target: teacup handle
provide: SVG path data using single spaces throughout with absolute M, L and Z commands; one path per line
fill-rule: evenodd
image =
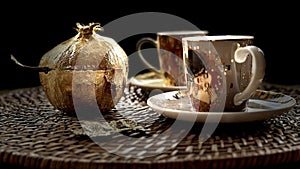
M 235 105 L 239 105 L 243 103 L 243 102 L 251 97 L 251 95 L 258 87 L 262 82 L 265 74 L 265 60 L 263 51 L 259 48 L 255 46 L 247 46 L 245 47 L 241 47 L 236 50 L 234 56 L 234 60 L 238 63 L 242 63 L 246 61 L 247 57 L 251 55 L 252 57 L 252 69 L 251 71 L 252 75 L 250 81 L 248 85 L 242 92 L 238 93 L 234 96 L 234 103 Z
M 162 72 L 156 68 L 147 61 L 143 55 L 142 52 L 141 48 L 143 44 L 148 43 L 152 44 L 153 45 L 157 48 L 158 45 L 156 40 L 155 40 L 151 38 L 142 38 L 137 42 L 136 47 L 138 54 L 138 55 L 146 67 L 147 67 L 158 73 Z

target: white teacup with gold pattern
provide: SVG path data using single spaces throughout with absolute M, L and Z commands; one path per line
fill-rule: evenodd
M 199 36 L 206 35 L 208 32 L 204 30 L 180 30 L 176 31 L 165 31 L 156 33 L 156 39 L 148 37 L 141 38 L 137 43 L 137 51 L 139 56 L 144 64 L 149 68 L 154 70 L 160 74 L 163 81 L 163 86 L 185 86 L 184 66 L 183 67 L 182 46 L 181 40 L 183 37 L 194 36 Z M 146 43 L 151 44 L 157 49 L 159 64 L 160 68 L 159 69 L 154 66 L 147 61 L 142 53 L 142 46 Z
M 185 75 L 187 82 L 187 91 L 192 104 L 195 111 L 205 112 L 210 111 L 214 111 L 214 107 L 223 102 L 224 111 L 240 111 L 245 108 L 247 101 L 256 90 L 263 80 L 265 73 L 265 61 L 263 51 L 258 47 L 253 45 L 254 36 L 245 35 L 215 35 L 211 36 L 202 36 L 186 37 L 182 39 L 183 47 L 183 52 L 185 71 Z

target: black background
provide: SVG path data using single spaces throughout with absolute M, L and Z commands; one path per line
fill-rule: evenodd
M 24 2 L 23 3 L 11 1 L 1 5 L 1 18 L 0 73 L 0 89 L 10 89 L 34 86 L 39 85 L 38 73 L 31 70 L 24 69 L 17 66 L 10 60 L 10 54 L 12 54 L 21 62 L 28 65 L 37 66 L 42 55 L 51 49 L 56 45 L 76 35 L 75 27 L 76 22 L 87 24 L 90 22 L 99 22 L 104 25 L 114 20 L 127 15 L 142 12 L 162 12 L 178 16 L 196 25 L 199 29 L 208 30 L 210 35 L 217 34 L 232 34 L 253 35 L 255 38 L 254 44 L 260 47 L 264 52 L 266 60 L 266 70 L 265 81 L 272 83 L 290 85 L 300 84 L 299 75 L 299 39 L 299 10 L 296 5 L 288 2 L 280 2 L 264 3 L 252 1 L 223 1 L 219 2 L 215 1 L 200 1 L 196 2 L 188 1 L 171 2 L 166 1 L 162 2 L 148 1 L 136 1 L 136 3 L 112 1 L 106 2 L 101 1 L 71 2 L 38 1 L 34 3 Z M 139 36 L 132 37 L 120 42 L 120 44 L 128 55 L 135 52 L 136 41 L 144 35 Z M 138 58 L 128 58 L 132 61 L 138 61 Z

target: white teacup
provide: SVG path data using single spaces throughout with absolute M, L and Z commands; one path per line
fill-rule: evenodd
M 202 30 L 180 30 L 176 31 L 172 31 L 156 32 L 156 39 L 151 38 L 147 37 L 140 39 L 137 43 L 137 50 L 138 54 L 142 61 L 147 67 L 152 69 L 159 73 L 163 80 L 163 85 L 168 86 L 185 86 L 186 82 L 185 81 L 183 61 L 182 52 L 183 54 L 182 48 L 182 44 L 181 40 L 183 37 L 194 36 L 198 36 L 205 35 L 209 32 Z M 157 48 L 159 64 L 160 68 L 157 68 L 150 63 L 145 58 L 142 53 L 142 45 L 146 43 L 151 44 Z
M 253 45 L 254 36 L 232 35 L 216 35 L 214 36 L 204 36 L 186 37 L 182 39 L 183 46 L 185 73 L 187 84 L 187 91 L 194 109 L 196 111 L 204 112 L 211 111 L 215 111 L 215 107 L 219 106 L 223 102 L 224 111 L 240 111 L 245 108 L 246 102 L 256 90 L 263 80 L 265 73 L 265 62 L 263 50 Z

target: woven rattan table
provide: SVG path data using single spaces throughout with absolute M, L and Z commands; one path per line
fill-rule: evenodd
M 47 169 L 70 168 L 74 169 L 131 168 L 248 168 L 274 168 L 278 167 L 291 168 L 300 168 L 300 86 L 283 86 L 267 84 L 261 85 L 261 89 L 270 90 L 290 95 L 297 100 L 297 104 L 289 111 L 275 118 L 263 121 L 239 124 L 219 124 L 214 133 L 204 142 L 199 140 L 199 134 L 204 124 L 200 123 L 194 123 L 190 131 L 176 144 L 176 139 L 180 134 L 180 130 L 172 131 L 167 129 L 173 124 L 174 120 L 165 117 L 152 110 L 147 106 L 146 101 L 149 96 L 149 92 L 139 87 L 128 84 L 124 96 L 115 108 L 104 116 L 106 120 L 134 119 L 142 129 L 120 131 L 124 137 L 117 134 L 92 138 L 74 131 L 80 131 L 81 126 L 76 116 L 66 114 L 53 108 L 47 100 L 40 86 L 7 91 L 0 94 L 0 168 L 32 168 Z M 159 133 L 168 132 L 170 133 L 159 138 Z

